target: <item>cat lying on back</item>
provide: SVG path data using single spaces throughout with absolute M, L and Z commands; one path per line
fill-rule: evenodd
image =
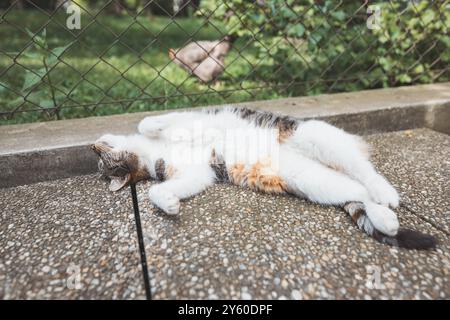
M 434 237 L 412 230 L 399 228 L 398 216 L 388 207 L 395 208 L 399 206 L 399 195 L 386 179 L 376 172 L 369 159 L 368 148 L 362 139 L 321 121 L 312 120 L 304 121 L 260 111 L 234 107 L 219 109 L 185 112 L 177 112 L 144 118 L 137 127 L 140 134 L 126 136 L 104 135 L 91 146 L 99 156 L 99 170 L 111 179 L 110 190 L 117 191 L 130 183 L 145 179 L 158 180 L 162 183 L 151 185 L 149 192 L 150 201 L 167 214 L 176 215 L 180 209 L 180 200 L 196 195 L 217 181 L 230 183 L 258 191 L 275 194 L 291 194 L 317 203 L 342 207 L 362 230 L 382 243 L 407 248 L 426 249 L 435 247 L 436 241 Z M 257 137 L 248 145 L 247 136 Z

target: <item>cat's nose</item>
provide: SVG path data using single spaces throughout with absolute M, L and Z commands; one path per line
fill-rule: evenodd
M 100 154 L 100 150 L 97 148 L 96 144 L 91 144 L 90 147 L 95 153 Z
M 110 152 L 112 151 L 112 148 L 106 143 L 102 141 L 98 141 L 91 145 L 91 149 L 98 154 Z

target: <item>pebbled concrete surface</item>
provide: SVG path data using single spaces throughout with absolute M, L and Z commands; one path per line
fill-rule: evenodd
M 228 186 L 218 185 L 201 195 L 186 202 L 183 207 L 183 213 L 178 219 L 168 219 L 159 215 L 158 210 L 148 208 L 149 212 L 144 218 L 147 237 L 147 252 L 152 275 L 155 298 L 165 299 L 186 298 L 280 299 L 357 298 L 449 298 L 449 241 L 445 235 L 408 212 L 400 211 L 401 224 L 437 235 L 443 242 L 436 252 L 421 252 L 396 249 L 379 244 L 356 229 L 343 212 L 334 208 L 326 208 L 287 196 L 270 197 Z M 365 287 L 369 272 L 367 268 L 380 271 L 381 283 L 386 289 L 376 290 Z
M 227 299 L 450 299 L 450 251 L 448 195 L 450 136 L 424 129 L 416 130 L 374 135 L 367 137 L 372 146 L 375 164 L 400 190 L 404 205 L 398 211 L 401 224 L 436 235 L 441 241 L 436 251 L 424 252 L 392 248 L 378 243 L 357 229 L 346 214 L 336 208 L 319 206 L 290 196 L 269 196 L 226 185 L 216 185 L 199 195 L 183 202 L 180 217 L 168 217 L 150 205 L 146 195 L 150 182 L 139 183 L 138 192 L 154 299 Z M 0 298 L 143 298 L 143 288 L 129 190 L 113 194 L 107 191 L 107 185 L 92 175 L 0 190 L 0 203 L 2 222 L 0 226 Z M 81 290 L 67 289 L 68 267 L 71 263 L 81 266 Z M 379 280 L 375 289 L 366 283 L 374 278 Z
M 0 299 L 136 299 L 143 298 L 142 278 L 131 200 L 127 194 L 112 194 L 105 188 L 104 183 L 92 175 L 0 190 Z

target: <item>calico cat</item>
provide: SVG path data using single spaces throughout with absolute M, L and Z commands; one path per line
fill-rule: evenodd
M 289 117 L 251 109 L 228 106 L 224 108 L 185 112 L 176 112 L 144 118 L 138 126 L 139 134 L 127 136 L 105 134 L 93 144 L 92 148 L 99 156 L 99 171 L 110 178 L 110 190 L 117 191 L 130 183 L 145 179 L 151 179 L 161 181 L 149 188 L 149 197 L 152 203 L 169 215 L 177 215 L 180 209 L 180 200 L 196 195 L 215 182 L 224 182 L 271 194 L 291 194 L 317 203 L 342 207 L 350 216 L 360 229 L 380 242 L 394 246 L 418 249 L 435 248 L 436 241 L 434 237 L 412 230 L 400 228 L 396 214 L 390 208 L 399 207 L 399 194 L 385 178 L 378 174 L 369 160 L 369 148 L 361 138 L 321 121 L 315 120 L 302 121 Z

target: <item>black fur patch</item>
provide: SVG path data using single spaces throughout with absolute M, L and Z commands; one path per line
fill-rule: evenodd
M 160 181 L 164 181 L 166 178 L 166 172 L 165 174 L 166 168 L 164 159 L 160 158 L 155 162 L 155 169 L 156 179 Z
M 260 110 L 256 110 L 243 107 L 233 107 L 229 108 L 221 108 L 203 109 L 204 113 L 215 115 L 221 112 L 231 112 L 257 126 L 267 128 L 276 128 L 280 130 L 280 132 L 293 131 L 297 129 L 299 122 L 297 119 L 291 117 Z
M 229 182 L 229 177 L 224 158 L 220 155 L 216 153 L 214 149 L 213 148 L 211 155 L 210 164 L 209 162 L 210 166 L 214 171 L 216 176 L 216 180 L 219 182 Z
M 204 111 L 205 113 L 214 115 L 218 114 L 221 110 L 222 109 L 216 108 L 211 108 L 209 109 L 204 109 Z
M 384 237 L 382 242 L 392 245 L 409 249 L 426 250 L 435 248 L 437 244 L 437 239 L 430 235 L 424 234 L 418 231 L 409 229 L 400 229 L 396 236 L 392 237 L 386 236 Z
M 298 120 L 294 118 L 287 116 L 279 115 L 272 113 L 258 110 L 254 110 L 246 108 L 235 107 L 232 111 L 238 115 L 243 119 L 245 119 L 261 127 L 273 128 L 277 128 L 281 131 L 295 131 L 298 126 Z

